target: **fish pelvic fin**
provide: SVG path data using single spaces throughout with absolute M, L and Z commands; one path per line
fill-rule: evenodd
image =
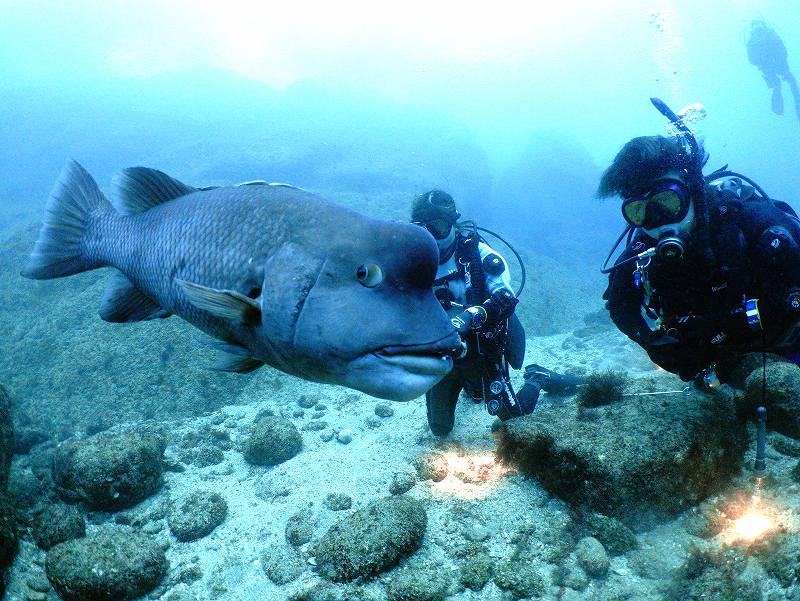
M 172 315 L 140 290 L 121 272 L 117 271 L 112 276 L 108 283 L 103 296 L 99 313 L 102 319 L 109 322 L 120 323 L 134 322 L 167 317 Z
M 197 188 L 189 186 L 177 180 L 158 170 L 144 167 L 134 167 L 125 169 L 113 178 L 112 183 L 116 208 L 122 215 L 130 215 L 140 213 L 161 204 L 197 191 Z
M 31 255 L 21 274 L 25 277 L 33 279 L 52 279 L 70 275 L 104 266 L 87 257 L 85 251 L 87 245 L 84 239 L 89 225 L 100 213 L 114 214 L 114 209 L 105 197 L 90 174 L 77 161 L 69 160 L 63 169 L 49 196 L 40 232 Z
M 242 373 L 249 373 L 263 366 L 265 362 L 255 358 L 250 353 L 246 348 L 236 343 L 214 342 L 212 345 L 219 353 L 217 360 L 212 366 L 212 369 L 218 371 Z
M 261 323 L 261 306 L 257 301 L 236 291 L 215 289 L 177 279 L 176 283 L 181 287 L 192 305 L 221 319 L 247 325 L 257 325 Z

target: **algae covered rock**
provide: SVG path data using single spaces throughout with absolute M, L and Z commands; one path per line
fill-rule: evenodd
M 134 432 L 130 433 L 102 432 L 85 439 L 66 443 L 57 448 L 53 458 L 52 475 L 60 494 L 68 501 L 84 501 L 94 508 L 102 510 L 117 510 L 130 507 L 154 493 L 160 487 L 163 470 L 162 462 L 165 446 L 164 439 L 155 434 Z
M 299 577 L 305 570 L 307 566 L 300 555 L 291 547 L 287 545 L 279 545 L 273 547 L 266 551 L 262 557 L 262 566 L 264 571 L 267 576 L 274 584 L 283 585 L 293 581 Z
M 85 533 L 85 522 L 83 516 L 75 506 L 58 503 L 48 506 L 38 514 L 32 533 L 34 540 L 41 549 L 47 550 L 60 543 L 70 540 L 83 537 Z
M 257 419 L 252 426 L 248 437 L 245 441 L 243 447 L 243 453 L 246 460 L 251 464 L 263 466 L 274 466 L 289 460 L 302 450 L 302 436 L 292 422 L 282 416 L 264 415 Z
M 554 407 L 543 407 L 532 415 L 506 422 L 500 430 L 499 453 L 504 459 L 515 462 L 523 470 L 536 476 L 545 488 L 574 505 L 615 517 L 633 528 L 644 526 L 648 520 L 678 513 L 722 488 L 738 471 L 748 440 L 744 424 L 737 421 L 734 396 L 722 389 L 713 395 L 697 392 L 652 396 L 629 396 L 598 410 L 592 420 L 581 419 L 580 408 L 565 404 Z
M 208 535 L 226 519 L 228 504 L 222 496 L 214 492 L 200 490 L 192 493 L 170 515 L 168 519 L 170 529 L 178 541 L 186 542 L 196 540 Z
M 8 481 L 11 460 L 14 450 L 14 434 L 11 415 L 11 409 L 12 405 L 10 396 L 7 390 L 0 383 L 0 490 L 4 490 Z
M 323 536 L 316 545 L 317 570 L 324 577 L 337 582 L 351 581 L 357 578 L 373 576 L 390 568 L 418 549 L 427 528 L 427 514 L 424 502 L 401 496 L 394 496 L 378 500 L 335 523 Z
M 168 566 L 164 551 L 153 538 L 123 530 L 119 530 L 68 541 L 55 546 L 48 552 L 46 562 L 46 575 L 61 598 L 67 601 L 123 601 L 141 596 L 156 587 L 167 572 Z
M 585 537 L 578 542 L 575 551 L 576 557 L 587 574 L 593 577 L 601 577 L 605 575 L 608 570 L 610 563 L 608 555 L 602 544 L 595 537 Z
M 777 362 L 766 365 L 766 394 L 763 400 L 768 412 L 768 428 L 794 438 L 800 438 L 800 368 L 793 363 Z M 762 403 L 762 385 L 763 375 L 761 369 L 756 369 L 745 379 L 745 402 L 743 408 L 748 416 L 752 416 L 756 407 Z
M 451 580 L 449 573 L 435 567 L 417 567 L 411 566 L 392 573 L 387 592 L 389 601 L 443 601 L 447 595 Z
M 632 530 L 617 520 L 599 513 L 592 513 L 586 516 L 585 525 L 586 533 L 600 541 L 608 553 L 613 556 L 621 555 L 638 547 L 638 542 L 635 535 Z
M 527 558 L 515 557 L 501 563 L 495 567 L 493 578 L 496 585 L 503 590 L 509 591 L 513 599 L 532 598 L 537 598 L 545 595 L 546 587 L 544 577 L 535 564 Z

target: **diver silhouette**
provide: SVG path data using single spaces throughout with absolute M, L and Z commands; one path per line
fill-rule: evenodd
M 788 83 L 793 97 L 796 113 L 800 121 L 800 92 L 795 78 L 788 66 L 786 48 L 780 36 L 763 20 L 756 20 L 751 23 L 749 35 L 746 42 L 749 62 L 754 65 L 761 71 L 765 81 L 772 92 L 772 109 L 775 114 L 782 115 L 784 110 L 784 106 L 781 83 L 781 78 Z

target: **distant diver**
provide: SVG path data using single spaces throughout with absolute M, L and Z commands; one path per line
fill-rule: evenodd
M 788 65 L 786 48 L 782 40 L 775 31 L 762 20 L 756 20 L 751 23 L 749 35 L 746 43 L 747 47 L 749 62 L 754 65 L 760 70 L 765 81 L 772 92 L 772 110 L 775 114 L 782 115 L 784 110 L 781 79 L 787 82 L 792 93 L 797 116 L 800 121 L 800 92 L 795 78 Z
M 509 268 L 504 258 L 486 243 L 473 222 L 459 222 L 460 214 L 451 195 L 443 190 L 431 190 L 415 197 L 411 213 L 412 222 L 427 229 L 434 238 L 439 248 L 439 266 L 433 286 L 437 298 L 464 340 L 463 354 L 455 359 L 453 370 L 426 394 L 427 417 L 430 429 L 437 436 L 445 436 L 453 429 L 456 404 L 462 389 L 477 403 L 485 402 L 488 412 L 504 421 L 533 412 L 541 390 L 565 394 L 574 388 L 579 379 L 561 375 L 536 365 L 530 365 L 525 370 L 523 387 L 515 394 L 509 378 L 509 366 L 520 369 L 524 360 L 525 336 L 522 325 L 514 313 L 518 301 L 511 285 Z
M 246 373 L 266 364 L 308 380 L 343 385 L 383 399 L 406 400 L 415 399 L 441 380 L 453 367 L 452 355 L 461 347 L 459 337 L 431 290 L 437 267 L 437 247 L 429 235 L 413 225 L 372 219 L 293 186 L 256 184 L 198 190 L 151 168 L 128 168 L 114 179 L 114 208 L 91 177 L 76 161 L 68 162 L 49 197 L 40 235 L 22 275 L 36 279 L 57 278 L 102 267 L 116 267 L 101 302 L 100 317 L 109 322 L 132 322 L 177 315 L 217 339 L 216 348 L 222 352 L 218 369 Z

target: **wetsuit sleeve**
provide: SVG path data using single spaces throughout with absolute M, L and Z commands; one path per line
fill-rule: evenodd
M 618 328 L 632 340 L 644 347 L 649 341 L 651 331 L 642 314 L 643 291 L 635 287 L 633 277 L 634 267 L 631 263 L 617 268 L 609 274 L 609 285 L 603 297 L 612 320 Z M 617 260 L 617 264 L 632 256 L 636 253 L 629 249 Z

